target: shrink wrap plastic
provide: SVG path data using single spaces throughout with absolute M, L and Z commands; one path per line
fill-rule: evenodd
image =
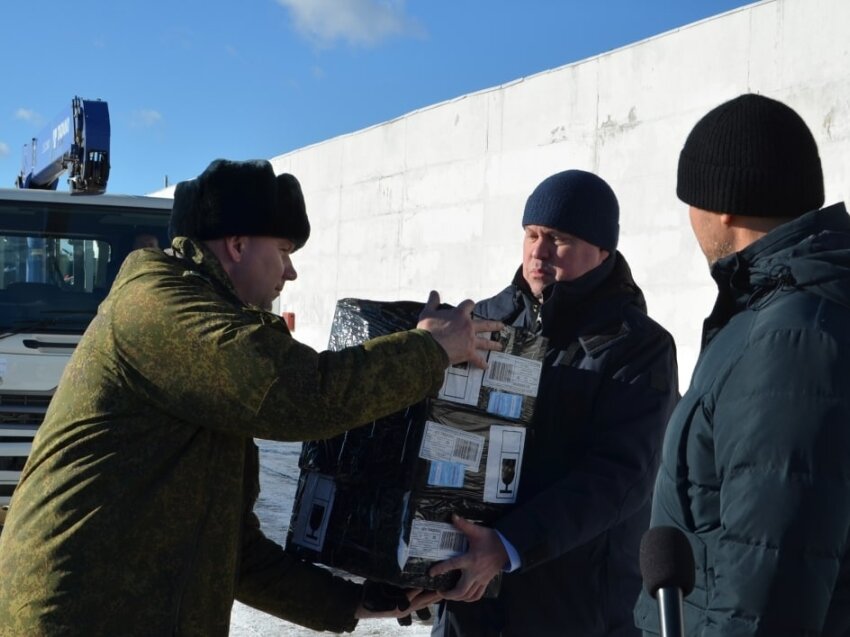
M 451 523 L 452 512 L 487 526 L 503 515 L 515 501 L 520 487 L 522 462 L 547 340 L 521 330 L 507 327 L 494 337 L 502 341 L 503 351 L 490 354 L 486 372 L 464 365 L 450 367 L 439 395 L 331 439 L 304 443 L 299 461 L 301 471 L 287 541 L 287 549 L 308 559 L 364 577 L 401 586 L 440 589 L 452 588 L 459 574 L 455 572 L 432 579 L 426 573 L 432 564 L 465 551 L 466 539 Z M 408 301 L 384 302 L 344 298 L 337 303 L 328 349 L 337 350 L 383 335 L 415 327 L 423 304 Z

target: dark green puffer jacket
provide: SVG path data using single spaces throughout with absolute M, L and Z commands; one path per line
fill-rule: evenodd
M 415 330 L 373 340 L 342 352 L 320 354 L 294 340 L 279 317 L 241 304 L 215 256 L 199 245 L 178 237 L 174 244 L 183 259 L 152 250 L 133 251 L 67 366 L 15 492 L 0 543 L 0 635 L 15 636 L 227 635 L 233 598 L 316 630 L 352 631 L 361 587 L 291 557 L 262 534 L 252 508 L 258 492 L 258 458 L 252 437 L 289 441 L 332 436 L 418 401 L 438 387 L 447 363 L 445 352 L 427 332 Z
M 850 219 L 841 203 L 781 225 L 740 252 L 718 261 L 711 271 L 720 289 L 714 309 L 705 324 L 703 348 L 689 389 L 670 419 L 654 496 L 651 526 L 672 525 L 684 531 L 690 540 L 696 563 L 696 588 L 685 600 L 686 634 L 701 637 L 812 635 L 850 635 L 850 345 Z M 651 634 L 659 634 L 657 604 L 643 592 L 634 613 L 638 626 Z

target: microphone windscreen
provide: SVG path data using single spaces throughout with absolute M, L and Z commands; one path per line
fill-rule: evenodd
M 677 528 L 668 526 L 659 526 L 647 530 L 641 540 L 639 557 L 641 573 L 646 591 L 654 598 L 660 588 L 672 587 L 681 589 L 684 597 L 693 590 L 695 580 L 695 568 L 693 555 L 690 543 L 682 531 Z

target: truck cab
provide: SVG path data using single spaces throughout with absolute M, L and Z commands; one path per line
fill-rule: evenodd
M 111 195 L 83 195 L 47 190 L 0 190 L 0 377 L 0 506 L 8 504 L 30 450 L 35 433 L 40 425 L 67 361 L 109 290 L 124 259 L 132 250 L 144 247 L 168 248 L 167 228 L 172 201 L 165 198 Z

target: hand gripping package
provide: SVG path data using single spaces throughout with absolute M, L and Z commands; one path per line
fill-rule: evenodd
M 287 549 L 308 559 L 364 577 L 401 586 L 446 589 L 454 585 L 458 572 L 434 578 L 427 575 L 430 565 L 466 551 L 466 538 L 450 523 L 453 512 L 482 525 L 491 525 L 515 503 L 521 486 L 522 468 L 547 339 L 508 326 L 495 336 L 503 345 L 502 351 L 489 353 L 486 371 L 467 365 L 450 366 L 438 396 L 331 439 L 304 443 L 299 462 L 301 472 L 287 539 Z M 375 337 L 415 327 L 423 304 L 345 299 L 338 301 L 328 348 L 334 351 Z

